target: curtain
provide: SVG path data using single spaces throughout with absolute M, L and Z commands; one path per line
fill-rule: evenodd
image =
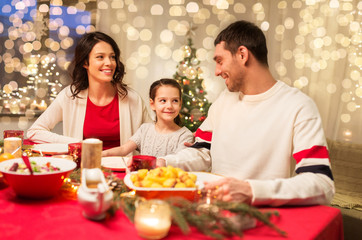
M 173 0 L 166 1 L 118 0 L 97 0 L 96 29 L 112 36 L 119 44 L 122 60 L 126 66 L 126 82 L 140 93 L 144 100 L 148 103 L 148 89 L 152 82 L 164 77 L 172 77 L 177 70 L 177 64 L 182 59 L 181 50 L 188 37 L 192 37 L 204 76 L 204 84 L 208 99 L 211 103 L 225 87 L 223 79 L 214 76 L 215 65 L 213 61 L 214 39 L 221 30 L 229 24 L 237 20 L 247 20 L 253 22 L 261 28 L 266 35 L 269 53 L 268 57 L 270 70 L 275 78 L 299 89 L 313 99 L 319 108 L 327 138 L 347 142 L 362 143 L 362 84 L 361 67 L 362 63 L 361 46 L 362 39 L 361 30 L 361 20 L 362 2 L 355 0 L 332 1 L 320 0 L 287 1 L 265 0 L 256 1 L 240 0 L 205 0 L 201 1 Z

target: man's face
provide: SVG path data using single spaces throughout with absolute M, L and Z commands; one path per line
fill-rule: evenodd
M 227 88 L 232 92 L 237 92 L 241 90 L 242 85 L 242 81 L 243 75 L 242 66 L 238 58 L 238 54 L 232 56 L 231 52 L 225 49 L 225 43 L 223 41 L 216 45 L 214 55 L 214 59 L 216 63 L 215 74 L 217 76 L 221 76 L 225 81 Z

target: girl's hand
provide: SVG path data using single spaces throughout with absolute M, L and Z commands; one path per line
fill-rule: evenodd
M 187 147 L 189 147 L 193 145 L 193 143 L 185 142 L 184 141 L 184 145 Z
M 161 158 L 158 158 L 156 161 L 156 167 L 165 167 L 166 165 L 166 160 Z

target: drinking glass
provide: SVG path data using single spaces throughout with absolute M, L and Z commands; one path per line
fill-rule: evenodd
M 24 135 L 24 131 L 22 130 L 4 130 L 3 134 L 3 138 L 16 137 L 21 138 L 22 142 L 23 141 Z
M 78 143 L 72 143 L 68 144 L 68 155 L 70 155 L 73 159 L 74 162 L 76 162 L 77 166 L 76 168 L 79 169 L 81 165 L 81 161 L 82 143 L 80 142 Z
M 17 137 L 8 137 L 4 139 L 4 153 L 8 153 L 13 154 L 15 158 L 20 158 L 22 155 L 22 142 L 21 138 Z
M 132 164 L 130 168 L 131 171 L 136 171 L 140 169 L 146 169 L 150 170 L 156 168 L 156 162 L 157 158 L 153 156 L 145 155 L 136 155 L 132 157 Z
M 82 141 L 82 157 L 81 169 L 88 168 L 101 168 L 101 158 L 102 153 L 103 143 L 101 140 L 94 138 L 90 138 Z

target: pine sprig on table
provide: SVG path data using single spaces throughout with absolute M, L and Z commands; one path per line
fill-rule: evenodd
M 184 235 L 189 234 L 190 230 L 190 228 L 188 224 L 186 219 L 184 218 L 183 213 L 180 208 L 172 205 L 170 205 L 171 209 L 171 213 L 173 217 L 174 222 L 177 224 L 183 233 Z
M 270 217 L 274 215 L 277 216 L 277 212 L 267 212 L 263 213 L 256 208 L 243 203 L 233 203 L 217 201 L 215 203 L 209 204 L 195 202 L 191 202 L 182 198 L 170 198 L 164 200 L 170 204 L 173 222 L 178 226 L 185 235 L 190 234 L 190 226 L 196 227 L 202 233 L 216 239 L 221 239 L 232 236 L 242 236 L 242 226 L 235 222 L 233 222 L 227 215 L 223 214 L 228 211 L 238 216 L 248 216 L 256 219 L 273 229 L 283 236 L 287 236 L 285 232 L 281 230 L 270 221 Z M 135 195 L 128 195 L 130 194 L 122 195 L 121 193 L 119 198 L 120 204 L 117 204 L 127 216 L 132 223 L 136 209 L 135 203 L 141 199 Z
M 253 218 L 268 226 L 283 236 L 288 235 L 269 220 L 273 216 L 280 216 L 277 211 L 262 212 L 258 209 L 247 204 L 234 202 L 212 201 L 212 203 L 194 202 L 181 198 L 170 198 L 164 200 L 170 204 L 173 222 L 179 227 L 182 233 L 186 235 L 190 233 L 190 226 L 195 227 L 202 233 L 216 239 L 221 239 L 232 236 L 243 236 L 243 227 L 238 219 L 234 221 L 230 219 L 230 213 L 237 217 L 241 220 L 248 217 Z M 112 206 L 108 211 L 109 215 L 114 215 L 119 208 L 124 212 L 130 221 L 134 223 L 134 218 L 137 202 L 145 200 L 131 192 L 122 180 L 103 169 L 107 178 L 108 183 L 114 194 L 114 201 Z M 70 177 L 74 181 L 80 181 L 80 171 L 74 172 Z
M 268 226 L 279 233 L 280 234 L 284 236 L 287 234 L 283 231 L 278 228 L 273 224 L 270 221 L 271 216 L 279 216 L 279 212 L 278 211 L 268 212 L 263 213 L 256 208 L 251 206 L 247 204 L 240 204 L 233 202 L 227 202 L 219 201 L 215 204 L 219 207 L 225 210 L 227 210 L 231 212 L 249 216 L 254 218 L 258 220 L 264 224 Z
M 241 217 L 249 216 L 258 220 L 264 224 L 270 227 L 285 237 L 286 233 L 278 228 L 270 221 L 270 217 L 274 215 L 277 216 L 278 212 L 262 212 L 258 209 L 247 204 L 231 202 L 215 201 L 211 204 L 207 204 L 198 202 L 191 202 L 187 200 L 178 198 L 166 200 L 173 206 L 178 207 L 183 215 L 176 217 L 184 217 L 187 222 L 192 226 L 195 226 L 200 232 L 217 239 L 221 239 L 227 236 L 237 235 L 238 236 L 242 236 L 242 227 L 236 222 L 231 221 L 229 217 L 225 213 L 227 211 Z
M 122 197 L 119 198 L 119 206 L 128 218 L 132 223 L 134 222 L 134 218 L 136 207 L 136 202 L 138 199 L 134 196 L 128 194 L 128 193 L 124 193 L 127 195 L 123 195 L 121 194 Z
M 81 169 L 76 169 L 74 170 L 70 173 L 69 178 L 74 182 L 80 183 L 81 181 Z

